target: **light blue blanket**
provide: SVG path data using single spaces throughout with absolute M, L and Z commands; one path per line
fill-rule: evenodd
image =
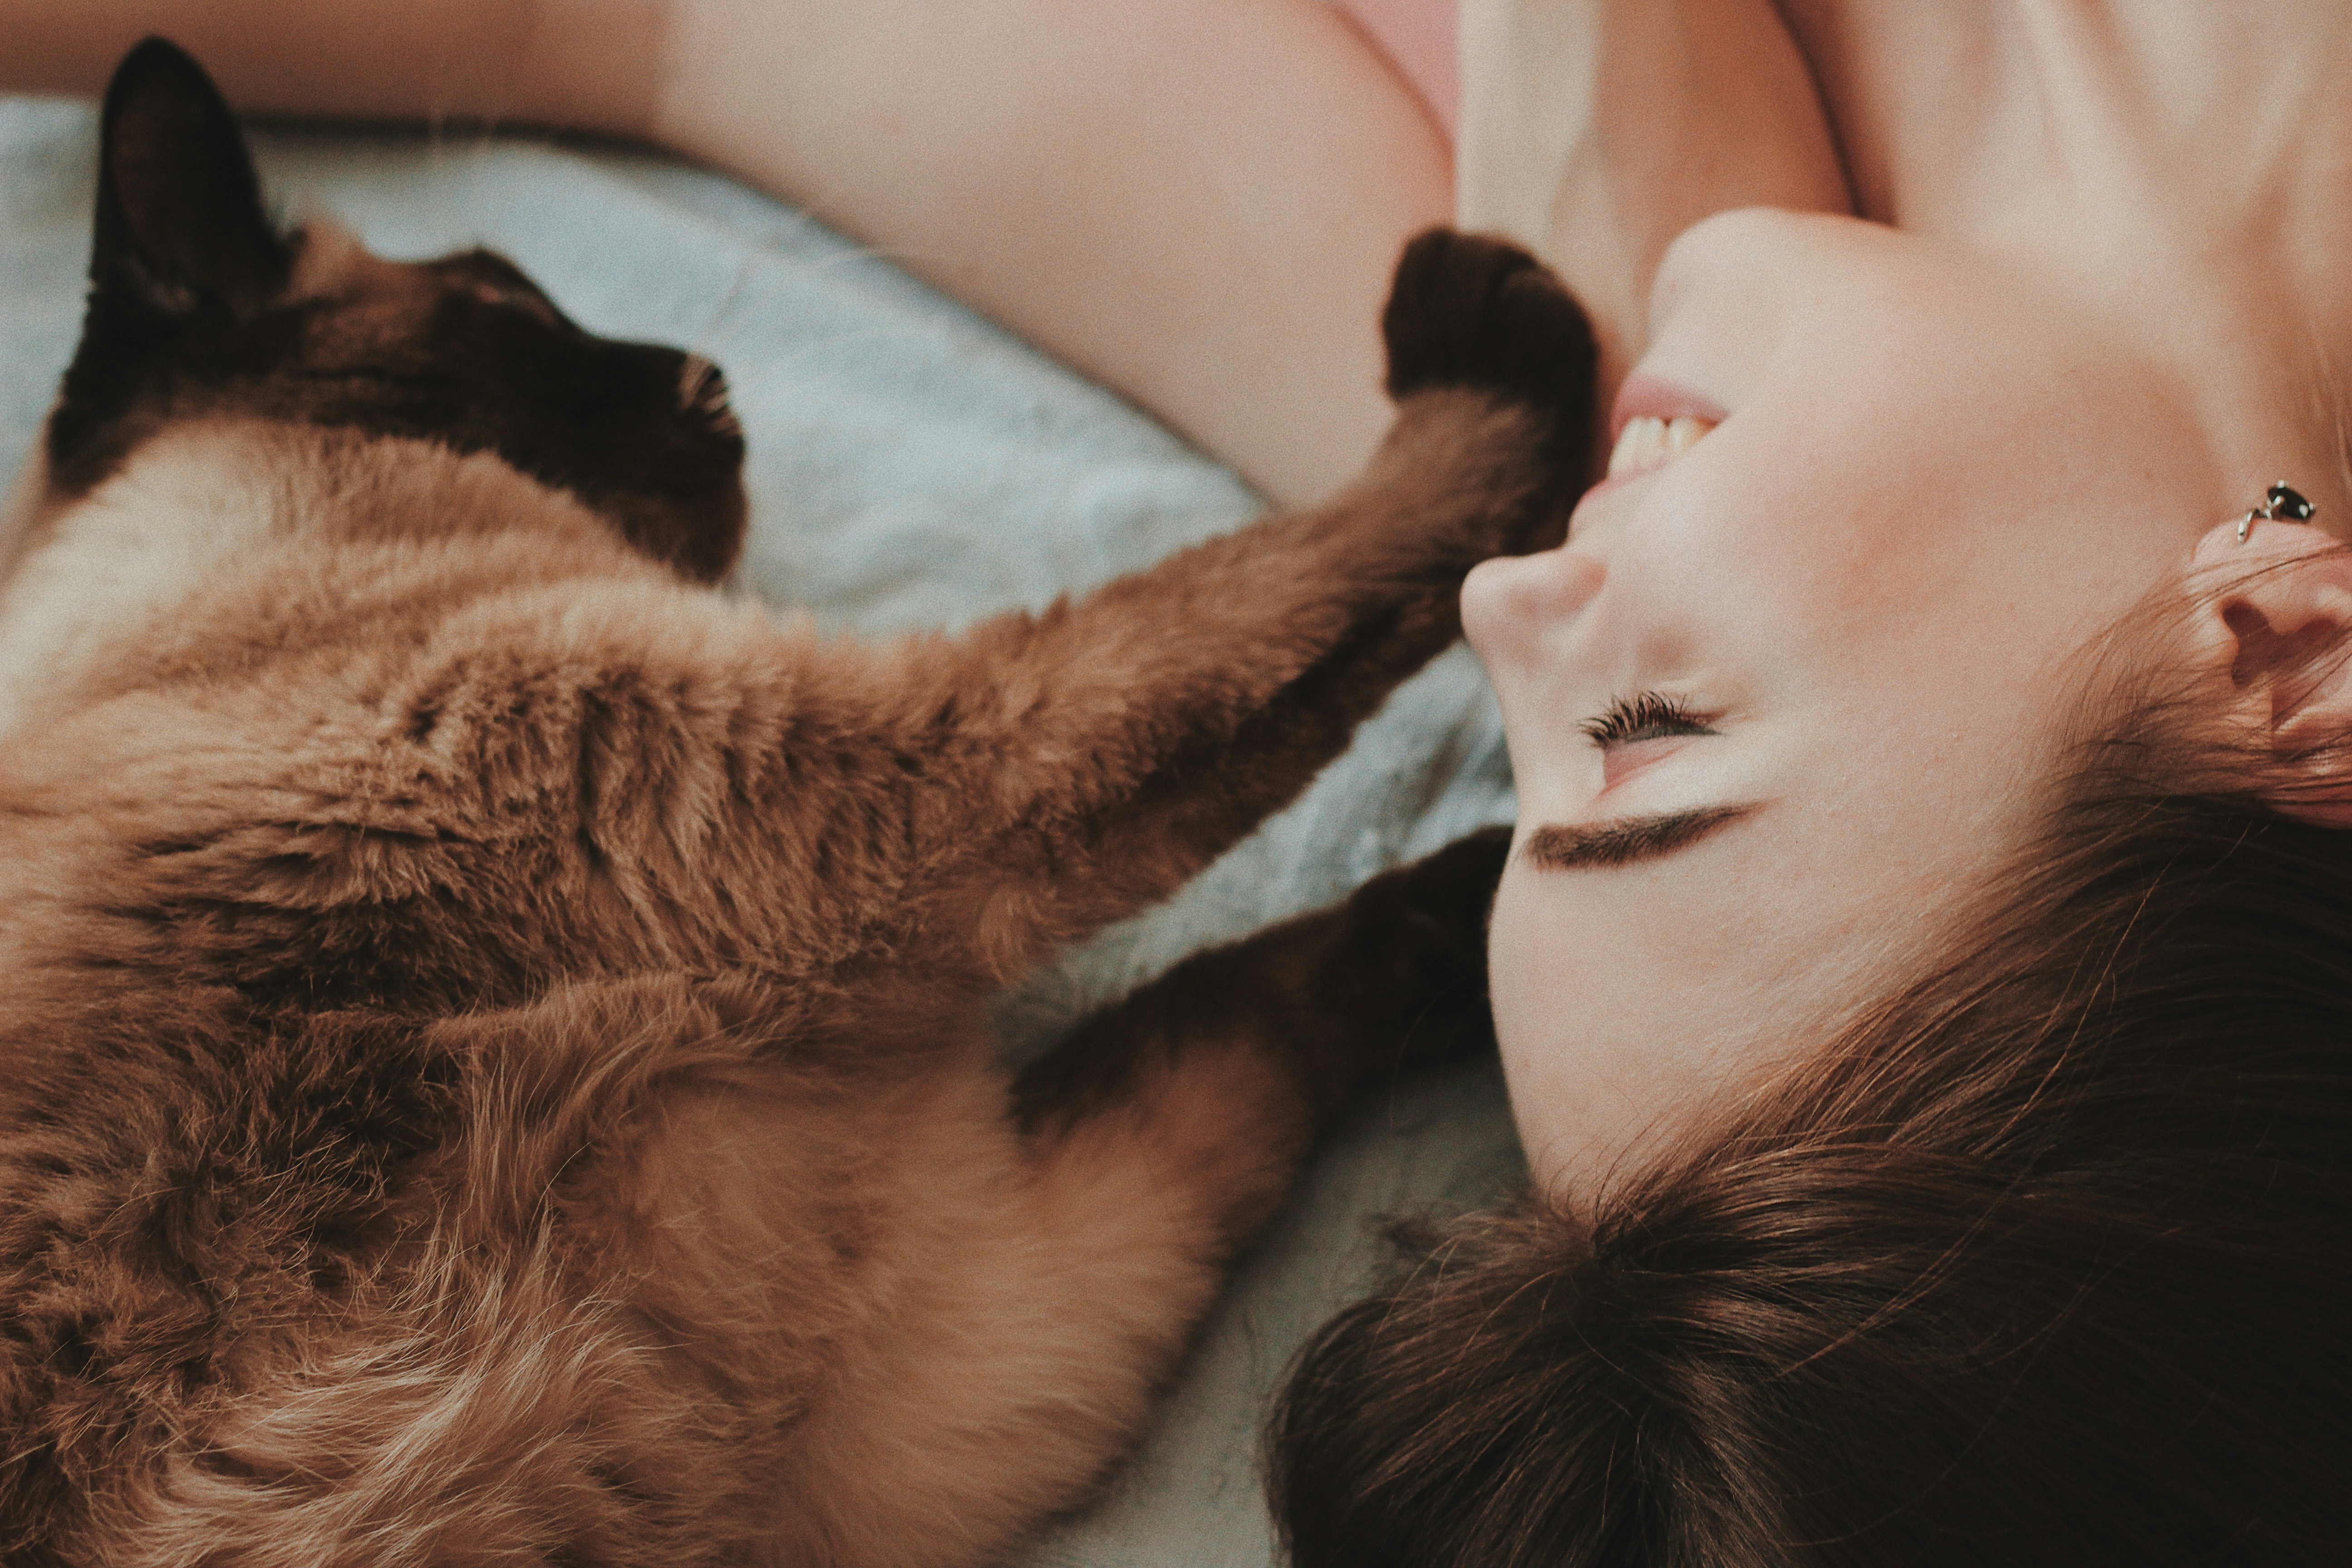
M 950 624 L 1087 586 L 1251 517 L 1259 503 L 1240 483 L 1123 403 L 805 216 L 719 177 L 632 153 L 505 139 L 446 141 L 348 131 L 280 130 L 257 138 L 266 184 L 287 212 L 331 211 L 383 253 L 413 258 L 482 242 L 510 254 L 592 331 L 694 346 L 726 367 L 749 437 L 752 527 L 740 582 L 747 591 L 866 630 Z M 1521 1175 L 1496 1074 L 1478 1066 L 1410 1085 L 1363 1109 L 1234 1282 L 1143 1447 L 1092 1506 L 1055 1531 L 1033 1555 L 1036 1564 L 1260 1568 L 1275 1556 L 1257 1480 L 1257 1427 L 1280 1373 L 1311 1329 L 1379 1276 L 1386 1216 L 1454 1211 L 1490 1201 Z M 1401 692 L 1306 797 L 1165 908 L 1104 936 L 1008 997 L 1001 1012 L 1009 1050 L 1023 1051 L 1192 949 L 1333 899 L 1372 872 L 1511 814 L 1499 724 L 1475 660 L 1458 647 Z M 32 439 L 77 335 L 95 161 L 94 116 L 84 104 L 0 98 L 0 470 L 11 470 Z

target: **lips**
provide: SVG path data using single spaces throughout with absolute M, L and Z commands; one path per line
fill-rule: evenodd
M 1653 418 L 1667 424 L 1683 417 L 1696 418 L 1711 428 L 1728 416 L 1718 404 L 1689 389 L 1636 371 L 1622 384 L 1612 409 L 1611 429 L 1612 442 L 1622 435 L 1627 424 L 1637 418 Z
M 1719 406 L 1690 391 L 1655 378 L 1635 374 L 1623 384 L 1612 412 L 1612 445 L 1604 482 L 1626 479 L 1654 470 L 1696 444 L 1726 416 Z

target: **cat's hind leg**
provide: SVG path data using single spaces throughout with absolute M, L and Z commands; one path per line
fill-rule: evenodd
M 1496 826 L 1366 883 L 1344 902 L 1195 956 L 1093 1018 L 1022 1074 L 1015 1086 L 1016 1116 L 1032 1141 L 1076 1161 L 1091 1144 L 1111 1163 L 1158 1165 L 1196 1201 L 1228 1248 L 1251 1235 L 1281 1200 L 1308 1144 L 1366 1084 L 1410 1066 L 1465 1053 L 1491 1043 L 1486 1009 L 1485 922 L 1511 835 Z
M 1221 1287 L 1229 1261 L 1284 1201 L 1316 1136 L 1360 1089 L 1412 1063 L 1480 1048 L 1486 1041 L 1484 923 L 1508 838 L 1496 829 L 1370 883 L 1347 902 L 1192 959 L 1093 1020 L 1018 1078 L 1000 1129 L 1002 1157 L 929 1144 L 912 1153 L 929 1177 L 924 1263 L 903 1271 L 908 1288 L 800 1434 L 792 1511 L 814 1532 L 827 1561 L 908 1568 L 981 1560 L 1084 1496 L 1131 1443 Z

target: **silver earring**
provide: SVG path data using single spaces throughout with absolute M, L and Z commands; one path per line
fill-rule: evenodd
M 2235 535 L 2236 542 L 2242 544 L 2248 541 L 2252 526 L 2257 520 L 2306 522 L 2315 514 L 2315 505 L 2282 480 L 2268 487 L 2263 503 L 2251 510 L 2239 521 Z

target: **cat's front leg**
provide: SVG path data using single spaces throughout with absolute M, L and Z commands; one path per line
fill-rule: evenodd
M 998 976 L 1016 972 L 1040 950 L 1162 899 L 1306 785 L 1395 685 L 1457 637 L 1460 579 L 1480 559 L 1553 543 L 1583 483 L 1593 418 L 1593 342 L 1579 308 L 1531 257 L 1502 242 L 1433 230 L 1407 248 L 1383 322 L 1398 422 L 1363 479 L 1321 508 L 1264 521 L 1041 615 L 1000 617 L 944 649 L 924 676 L 936 721 L 921 749 L 937 762 L 933 785 L 954 793 L 956 845 L 933 856 L 928 931 L 968 931 L 982 965 Z

